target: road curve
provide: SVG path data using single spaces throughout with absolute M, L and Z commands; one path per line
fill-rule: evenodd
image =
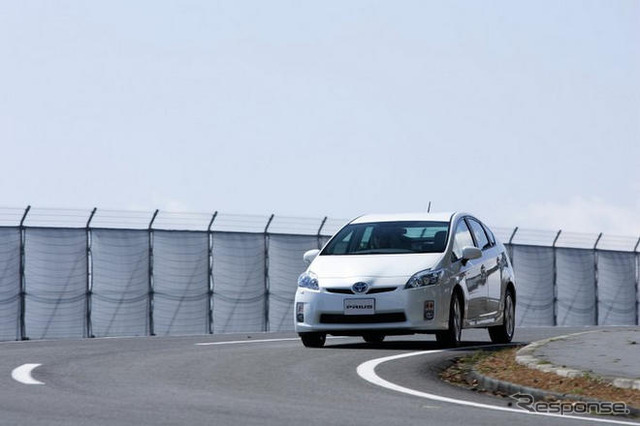
M 178 425 L 280 425 L 287 424 L 326 425 L 453 424 L 495 425 L 509 422 L 521 425 L 579 425 L 579 420 L 525 415 L 425 399 L 385 389 L 363 380 L 357 373 L 358 366 L 372 359 L 417 351 L 438 349 L 431 336 L 396 337 L 377 347 L 363 343 L 357 338 L 330 339 L 324 349 L 306 349 L 290 334 L 253 334 L 249 340 L 246 335 L 225 335 L 166 338 L 94 339 L 89 340 L 12 342 L 0 344 L 0 364 L 6 371 L 0 375 L 0 424 L 51 425 Z M 506 407 L 508 400 L 474 393 L 441 382 L 436 375 L 440 366 L 465 349 L 404 358 L 379 365 L 375 373 L 400 386 L 444 397 Z M 582 330 L 563 328 L 518 329 L 516 339 L 525 342 Z M 27 386 L 13 379 L 10 372 L 25 363 L 42 365 L 32 372 L 34 380 L 46 383 L 42 386 Z M 469 345 L 489 345 L 485 331 L 465 331 L 463 337 Z

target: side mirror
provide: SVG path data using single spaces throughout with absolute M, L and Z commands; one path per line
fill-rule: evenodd
M 304 253 L 303 258 L 304 261 L 306 265 L 310 265 L 315 258 L 317 257 L 320 252 L 321 251 L 317 249 L 313 249 Z
M 482 257 L 482 251 L 478 248 L 469 246 L 465 246 L 462 251 L 462 260 L 465 262 L 469 260 L 476 259 Z

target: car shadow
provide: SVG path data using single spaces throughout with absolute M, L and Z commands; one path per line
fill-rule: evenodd
M 465 351 L 470 349 L 479 350 L 494 350 L 502 348 L 520 346 L 527 344 L 524 342 L 514 342 L 507 344 L 496 344 L 486 341 L 465 341 L 461 342 L 460 346 L 455 348 L 444 348 L 434 341 L 406 340 L 408 341 L 387 341 L 379 343 L 369 343 L 365 342 L 336 344 L 327 344 L 323 349 L 348 349 L 371 350 L 432 350 L 445 349 L 448 351 Z

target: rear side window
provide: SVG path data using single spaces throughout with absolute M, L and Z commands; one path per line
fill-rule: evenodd
M 468 227 L 464 220 L 460 220 L 456 228 L 454 237 L 453 250 L 454 260 L 461 259 L 462 257 L 462 249 L 467 246 L 473 247 L 474 245 L 472 237 Z
M 487 237 L 481 224 L 474 219 L 468 218 L 467 220 L 470 226 L 474 236 L 477 243 L 477 247 L 483 250 L 491 246 L 491 245 Z

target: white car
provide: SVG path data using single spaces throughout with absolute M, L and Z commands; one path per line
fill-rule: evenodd
M 473 216 L 465 213 L 426 213 L 420 214 L 367 215 L 352 221 L 335 234 L 322 250 L 309 250 L 303 257 L 310 267 L 299 277 L 295 301 L 295 329 L 306 347 L 323 347 L 327 334 L 336 335 L 362 336 L 367 343 L 379 343 L 388 335 L 434 333 L 441 346 L 459 346 L 462 328 L 488 328 L 492 342 L 505 343 L 512 341 L 515 325 L 516 283 L 514 273 L 504 245 L 497 240 L 489 228 Z

